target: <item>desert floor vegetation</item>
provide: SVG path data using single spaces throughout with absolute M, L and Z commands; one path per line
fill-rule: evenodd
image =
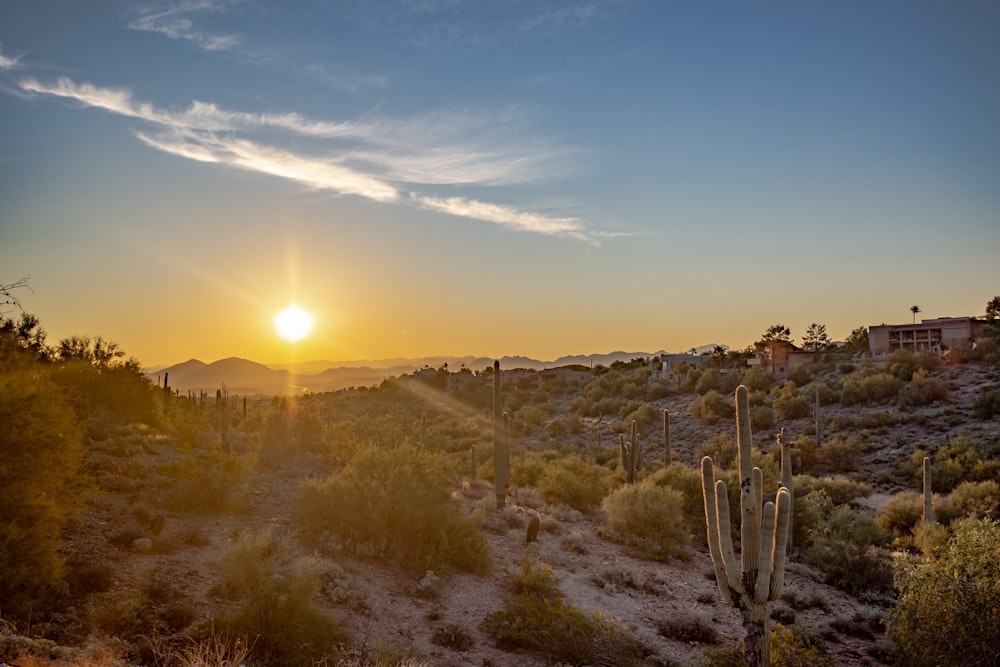
M 773 665 L 978 664 L 948 661 L 948 639 L 975 622 L 935 635 L 947 606 L 928 604 L 926 594 L 960 569 L 971 582 L 997 579 L 976 545 L 992 544 L 1000 512 L 1000 416 L 988 408 L 1000 376 L 992 362 L 940 363 L 903 354 L 883 370 L 835 360 L 787 381 L 760 370 L 680 369 L 671 382 L 656 380 L 648 359 L 589 370 L 591 380 L 538 385 L 524 380 L 501 383 L 511 442 L 510 485 L 501 510 L 495 505 L 491 376 L 484 372 L 455 392 L 403 376 L 360 390 L 282 398 L 204 393 L 184 395 L 154 386 L 104 340 L 78 339 L 61 348 L 64 358 L 8 326 L 0 356 L 1 483 L 0 510 L 8 520 L 0 529 L 0 662 L 21 665 L 547 665 L 551 664 L 738 665 L 739 614 L 720 600 L 708 551 L 698 460 L 710 455 L 739 507 L 732 387 L 741 382 L 750 389 L 753 457 L 769 490 L 781 479 L 776 434 L 789 444 L 797 489 L 810 489 L 795 501 L 784 593 L 771 605 Z M 963 599 L 947 600 L 948 622 L 960 623 L 971 612 L 992 622 L 989 609 Z M 935 526 L 924 529 L 921 465 L 929 456 Z M 629 483 L 619 452 L 624 438 L 641 446 L 642 460 Z M 669 413 L 669 435 L 662 431 L 662 411 Z

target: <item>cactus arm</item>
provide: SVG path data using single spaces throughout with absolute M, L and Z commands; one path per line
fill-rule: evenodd
M 776 518 L 776 528 L 774 536 L 770 581 L 768 597 L 769 601 L 777 600 L 781 595 L 783 590 L 783 582 L 785 570 L 787 546 L 790 536 L 792 521 L 792 494 L 786 489 L 779 489 L 777 495 Z
M 925 529 L 935 522 L 935 516 L 933 506 L 930 457 L 925 456 L 923 460 L 923 524 Z
M 760 533 L 755 534 L 755 528 L 759 522 L 754 490 L 751 453 L 752 443 L 749 415 L 749 405 L 748 392 L 745 386 L 741 385 L 736 390 L 735 396 L 737 423 L 737 439 L 741 493 L 741 562 L 745 573 L 750 571 L 757 554 L 757 542 Z
M 736 561 L 732 540 L 728 494 L 728 490 L 724 481 L 718 480 L 715 485 L 718 520 L 720 528 L 720 546 L 730 588 L 737 594 L 742 595 L 745 591 L 739 567 Z
M 672 458 L 670 437 L 669 414 L 668 409 L 663 409 L 663 435 L 665 454 L 665 465 L 670 466 Z
M 763 508 L 761 534 L 759 547 L 757 575 L 753 595 L 755 603 L 762 603 L 767 601 L 769 594 L 770 581 L 775 531 L 776 513 L 776 504 L 768 502 Z
M 707 456 L 702 459 L 702 484 L 706 518 L 707 538 L 710 553 L 715 573 L 716 581 L 723 601 L 728 604 L 734 604 L 727 573 L 720 540 L 721 532 L 716 500 L 714 477 L 714 472 L 711 458 Z

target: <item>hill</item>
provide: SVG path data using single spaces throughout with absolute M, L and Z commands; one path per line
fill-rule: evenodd
M 445 365 L 454 372 L 463 367 L 478 371 L 492 367 L 495 359 L 468 356 L 464 357 L 428 357 L 413 359 L 400 358 L 349 362 L 319 361 L 304 362 L 293 365 L 265 364 L 235 357 L 207 363 L 195 359 L 146 373 L 159 387 L 165 376 L 174 390 L 184 393 L 190 392 L 213 391 L 224 385 L 232 395 L 297 395 L 305 393 L 319 393 L 355 387 L 375 386 L 389 377 L 407 374 L 424 367 L 438 368 Z M 603 354 L 563 356 L 553 361 L 542 361 L 525 357 L 506 356 L 499 359 L 503 368 L 530 368 L 538 370 L 578 364 L 587 366 L 608 365 L 616 361 L 628 361 L 637 357 L 650 358 L 663 352 L 649 353 L 617 351 Z

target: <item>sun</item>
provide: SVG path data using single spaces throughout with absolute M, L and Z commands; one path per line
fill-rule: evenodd
M 287 341 L 294 343 L 304 339 L 311 332 L 314 322 L 310 313 L 297 305 L 292 304 L 277 314 L 274 320 L 274 326 L 280 336 Z

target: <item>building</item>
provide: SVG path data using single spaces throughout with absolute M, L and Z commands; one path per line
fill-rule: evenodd
M 970 344 L 979 336 L 983 322 L 971 317 L 946 317 L 926 320 L 911 325 L 878 325 L 869 327 L 869 350 L 874 355 L 884 355 L 903 349 L 915 352 L 942 352 L 953 346 Z

